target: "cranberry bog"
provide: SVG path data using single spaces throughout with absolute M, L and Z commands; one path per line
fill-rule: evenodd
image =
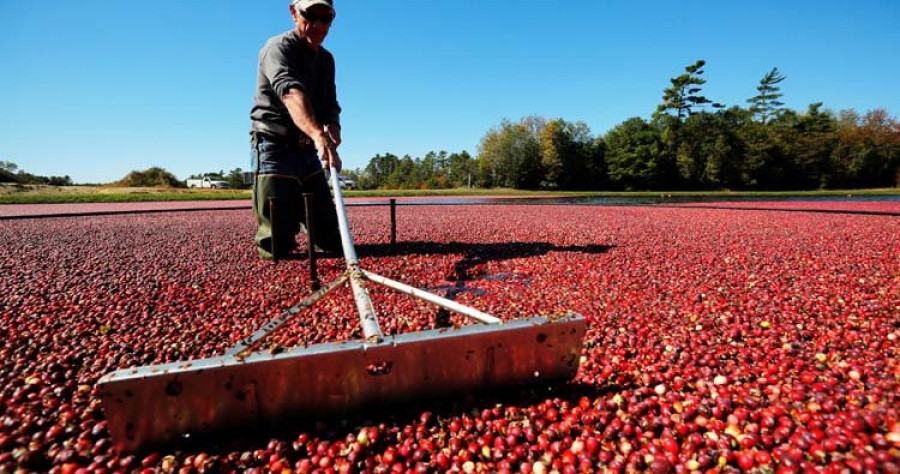
M 301 258 L 272 263 L 258 260 L 251 243 L 256 224 L 248 209 L 172 209 L 168 212 L 33 218 L 19 211 L 0 221 L 0 330 L 0 472 L 28 471 L 319 472 L 695 472 L 897 472 L 900 464 L 900 343 L 900 224 L 896 204 L 866 203 L 861 209 L 824 202 L 798 209 L 737 209 L 642 206 L 424 205 L 397 208 L 397 245 L 391 246 L 387 207 L 350 207 L 349 214 L 359 255 L 366 268 L 509 320 L 578 312 L 589 321 L 579 371 L 571 382 L 418 401 L 335 417 L 287 421 L 277 430 L 230 432 L 215 438 L 189 438 L 131 454 L 113 450 L 95 386 L 100 377 L 114 369 L 219 356 L 243 337 L 310 294 L 306 261 Z M 300 314 L 266 341 L 267 350 L 360 337 L 351 290 L 344 288 Z M 386 335 L 429 329 L 447 315 L 409 296 L 375 287 L 371 295 Z M 345 270 L 343 259 L 319 260 L 321 279 L 332 280 Z

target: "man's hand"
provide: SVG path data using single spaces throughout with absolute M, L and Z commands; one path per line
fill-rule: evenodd
M 329 134 L 323 131 L 314 138 L 315 145 L 319 156 L 325 168 L 328 169 L 333 166 L 337 172 L 340 172 L 342 168 L 342 163 L 336 148 L 337 146 Z
M 341 128 L 339 124 L 325 124 L 324 129 L 325 133 L 329 136 L 334 143 L 336 149 L 340 146 L 342 141 L 341 136 Z

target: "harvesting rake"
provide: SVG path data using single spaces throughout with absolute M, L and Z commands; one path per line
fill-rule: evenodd
M 573 313 L 553 318 L 539 317 L 505 322 L 496 317 L 361 268 L 354 246 L 336 169 L 332 168 L 330 178 L 347 269 L 341 276 L 245 338 L 222 356 L 120 370 L 107 374 L 97 383 L 112 442 L 122 451 L 134 451 L 144 446 L 169 442 L 191 434 L 212 433 L 227 428 L 272 426 L 288 417 L 314 418 L 383 403 L 480 390 L 570 379 L 577 371 L 586 325 L 583 316 Z M 349 281 L 354 296 L 362 329 L 363 339 L 290 348 L 278 353 L 255 349 L 261 340 L 302 310 Z M 476 320 L 479 324 L 386 336 L 382 333 L 367 288 L 370 283 L 380 284 Z

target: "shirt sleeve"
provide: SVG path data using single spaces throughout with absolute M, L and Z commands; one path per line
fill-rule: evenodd
M 328 77 L 326 81 L 327 86 L 325 90 L 325 106 L 321 118 L 322 122 L 326 124 L 330 123 L 340 125 L 340 118 L 341 108 L 337 100 L 335 64 L 334 58 L 329 53 L 329 58 Z
M 260 62 L 260 69 L 269 82 L 276 96 L 282 98 L 289 89 L 294 88 L 305 90 L 304 85 L 299 81 L 300 74 L 290 66 L 283 49 L 279 44 L 274 42 L 267 45 L 261 53 Z

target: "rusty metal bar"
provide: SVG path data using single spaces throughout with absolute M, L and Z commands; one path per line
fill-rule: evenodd
M 311 193 L 303 193 L 305 209 L 306 221 L 306 230 L 308 245 L 308 254 L 310 277 L 310 289 L 315 292 L 321 288 L 321 284 L 318 277 L 315 247 L 314 228 L 315 228 L 313 215 L 314 205 L 314 195 Z
M 453 301 L 416 288 L 374 273 L 362 269 L 363 274 L 365 278 L 393 289 L 410 295 L 441 307 L 464 315 L 479 322 L 489 324 L 496 324 L 502 322 L 499 318 Z
M 546 384 L 571 378 L 577 373 L 586 323 L 582 316 L 573 315 L 556 318 L 533 318 L 496 325 L 476 324 L 390 336 L 376 344 L 356 340 L 286 348 L 283 352 L 257 351 L 242 357 L 225 356 L 119 370 L 99 379 L 97 388 L 114 446 L 125 452 L 203 433 L 219 434 L 223 428 L 264 429 L 298 416 L 314 420 L 326 415 L 346 417 L 348 412 L 370 406 L 370 410 L 384 410 L 385 405 L 406 402 L 422 403 L 422 399 L 477 393 L 496 388 L 517 388 L 530 383 Z
M 262 339 L 282 325 L 299 312 L 313 304 L 331 291 L 345 283 L 349 279 L 346 273 L 340 277 L 296 305 L 290 308 L 277 317 L 267 323 L 248 337 L 243 339 L 237 344 L 226 352 L 224 356 L 234 356 L 251 351 L 258 343 Z
M 392 198 L 388 201 L 390 201 L 390 214 L 391 228 L 390 241 L 391 247 L 396 246 L 396 199 Z
M 276 233 L 276 218 L 275 220 L 276 212 L 276 198 L 272 197 L 268 197 L 269 211 L 269 218 L 271 229 L 271 238 L 270 240 L 271 244 L 270 248 L 272 256 L 273 263 L 278 263 L 279 256 L 276 250 L 276 240 L 277 242 Z

